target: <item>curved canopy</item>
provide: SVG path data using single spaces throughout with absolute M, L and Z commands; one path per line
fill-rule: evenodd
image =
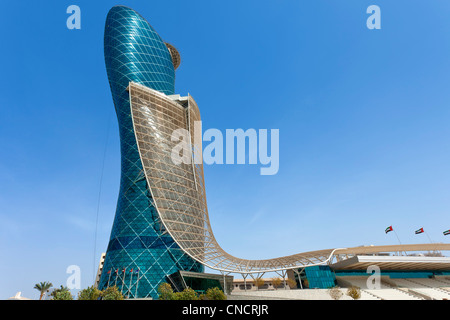
M 192 97 L 167 96 L 157 91 L 130 81 L 129 89 L 132 119 L 140 156 L 149 188 L 161 221 L 161 225 L 187 254 L 207 267 L 225 272 L 246 273 L 257 273 L 290 269 L 325 263 L 329 260 L 335 249 L 330 249 L 300 253 L 294 255 L 262 260 L 250 260 L 237 258 L 224 251 L 217 242 L 212 231 L 207 208 L 201 151 L 202 147 L 194 140 L 196 122 L 200 120 L 200 114 L 197 105 Z M 173 152 L 181 142 L 177 139 L 174 143 L 172 136 L 175 131 L 180 138 L 185 132 L 186 144 L 184 159 L 181 163 L 175 164 L 173 157 Z
M 170 96 L 131 81 L 128 88 L 130 99 L 132 119 L 140 156 L 149 188 L 163 228 L 169 233 L 182 250 L 194 259 L 210 268 L 226 272 L 247 274 L 294 269 L 330 262 L 332 257 L 349 256 L 360 254 L 373 254 L 379 252 L 425 251 L 450 250 L 450 244 L 439 243 L 425 244 L 408 244 L 329 249 L 305 252 L 277 258 L 260 260 L 251 260 L 234 257 L 223 250 L 215 239 L 210 223 L 207 207 L 201 149 L 201 139 L 194 139 L 196 132 L 196 122 L 201 120 L 199 110 L 192 97 Z M 186 142 L 184 151 L 191 150 L 181 163 L 174 162 L 174 150 L 181 153 L 179 138 L 183 136 L 184 131 Z

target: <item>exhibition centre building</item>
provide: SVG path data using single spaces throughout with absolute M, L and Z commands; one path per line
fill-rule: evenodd
M 174 46 L 165 42 L 145 19 L 135 11 L 125 6 L 115 6 L 109 12 L 105 23 L 104 51 L 107 74 L 118 120 L 121 148 L 121 179 L 116 212 L 107 249 L 98 274 L 97 287 L 101 289 L 116 285 L 127 298 L 158 298 L 158 285 L 164 282 L 170 283 L 177 291 L 189 286 L 200 291 L 217 285 L 229 294 L 233 288 L 233 274 L 242 275 L 243 279 L 259 277 L 269 272 L 275 272 L 285 279 L 290 278 L 296 281 L 298 288 L 327 288 L 335 286 L 340 277 L 361 276 L 370 265 L 376 264 L 391 272 L 388 276 L 402 272 L 406 278 L 413 273 L 418 277 L 443 276 L 450 275 L 450 260 L 442 256 L 433 257 L 413 256 L 412 252 L 439 252 L 450 249 L 448 244 L 403 245 L 374 247 L 336 248 L 306 252 L 264 260 L 250 260 L 234 257 L 223 250 L 217 242 L 211 228 L 207 206 L 201 144 L 194 137 L 194 123 L 201 120 L 199 108 L 191 95 L 183 96 L 175 94 L 175 71 L 180 64 L 181 58 Z M 189 133 L 190 160 L 174 164 L 172 153 L 176 142 L 172 141 L 173 132 L 181 129 Z M 218 274 L 205 273 L 205 267 L 218 271 Z

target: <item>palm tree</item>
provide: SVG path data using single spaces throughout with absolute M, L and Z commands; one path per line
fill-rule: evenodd
M 39 284 L 35 284 L 34 289 L 38 289 L 36 290 L 40 291 L 40 299 L 38 300 L 42 300 L 42 298 L 46 291 L 47 291 L 53 286 L 51 282 L 40 282 Z

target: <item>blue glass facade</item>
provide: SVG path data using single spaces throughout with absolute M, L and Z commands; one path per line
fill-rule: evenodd
M 105 23 L 104 48 L 106 68 L 119 125 L 121 148 L 121 180 L 116 212 L 99 285 L 99 290 L 115 284 L 128 298 L 147 297 L 157 298 L 157 288 L 161 282 L 167 282 L 166 276 L 180 270 L 198 272 L 204 272 L 204 267 L 183 252 L 158 221 L 158 215 L 147 184 L 136 143 L 130 111 L 129 95 L 126 89 L 130 80 L 169 95 L 174 94 L 175 78 L 175 71 L 170 53 L 163 41 L 146 20 L 133 10 L 124 6 L 115 6 L 109 12 Z
M 305 268 L 305 274 L 307 281 L 308 279 L 308 284 L 309 288 L 317 288 L 322 289 L 331 288 L 335 286 L 336 280 L 334 274 L 328 266 L 313 266 Z
M 300 280 L 297 273 L 294 274 L 294 277 L 297 283 L 297 288 L 301 288 L 305 289 L 307 288 L 312 289 L 316 288 L 321 289 L 327 289 L 336 286 L 336 279 L 335 274 L 328 265 L 320 265 L 314 266 L 307 267 L 302 270 L 298 270 L 300 273 Z

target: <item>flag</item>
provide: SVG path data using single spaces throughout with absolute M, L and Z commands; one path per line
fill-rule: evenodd
M 122 272 L 125 273 L 126 272 L 126 268 L 123 268 Z
M 133 268 L 131 268 L 130 273 L 133 273 Z
M 415 234 L 419 234 L 424 232 L 424 230 L 425 229 L 421 228 L 417 230 L 416 229 Z
M 137 273 L 139 273 L 139 268 L 134 271 Z
M 450 230 L 447 230 L 442 233 L 445 235 L 449 235 L 450 234 Z
M 109 274 L 111 273 L 111 270 L 110 270 L 106 273 Z
M 389 226 L 389 227 L 385 229 L 385 233 L 387 234 L 388 232 L 393 231 L 393 230 L 392 226 Z

